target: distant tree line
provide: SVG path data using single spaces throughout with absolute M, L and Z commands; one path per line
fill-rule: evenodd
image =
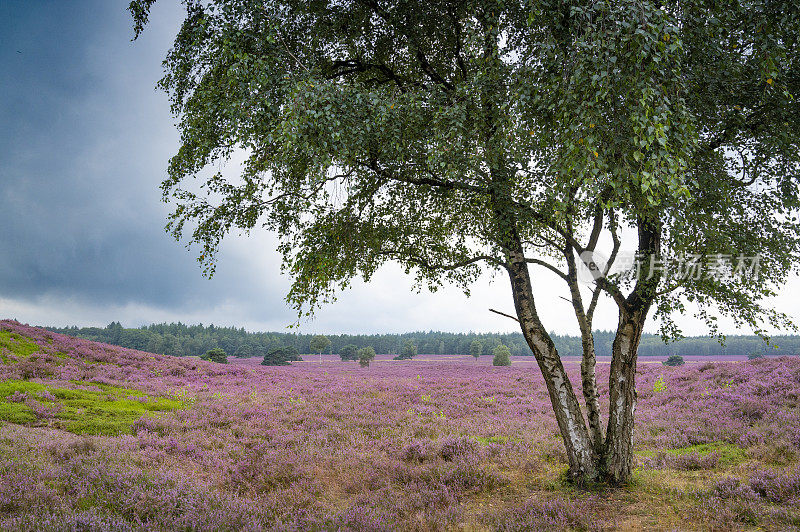
M 318 344 L 312 350 L 311 341 L 317 335 L 307 334 L 270 332 L 249 332 L 242 328 L 166 323 L 149 325 L 138 328 L 125 328 L 118 322 L 113 322 L 104 328 L 92 327 L 79 328 L 75 326 L 63 328 L 47 327 L 51 331 L 77 337 L 150 352 L 178 356 L 200 356 L 217 347 L 232 357 L 263 357 L 274 349 L 292 347 L 299 353 L 318 352 Z M 531 355 L 521 333 L 454 333 L 430 331 L 398 334 L 349 335 L 326 335 L 331 343 L 320 352 L 338 355 L 370 346 L 378 353 L 401 356 L 413 347 L 421 354 L 491 356 L 498 345 L 505 345 L 513 355 Z M 724 347 L 716 339 L 708 337 L 690 337 L 671 344 L 664 344 L 658 335 L 643 335 L 639 351 L 639 356 L 700 355 L 706 356 L 763 354 L 786 355 L 800 355 L 800 336 L 776 336 L 771 339 L 778 348 L 769 347 L 756 336 L 728 336 Z M 561 356 L 581 355 L 580 337 L 554 335 L 553 338 Z M 595 336 L 596 353 L 600 356 L 610 355 L 614 333 L 606 331 L 596 331 Z

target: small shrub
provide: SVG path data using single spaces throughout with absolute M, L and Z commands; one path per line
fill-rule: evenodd
M 708 470 L 713 469 L 719 464 L 719 455 L 715 452 L 703 455 L 696 452 L 678 455 L 660 452 L 655 457 L 644 460 L 643 467 L 653 469 L 668 469 L 685 471 Z
M 357 355 L 358 351 L 358 346 L 351 344 L 349 344 L 342 347 L 339 352 L 339 355 L 342 361 L 355 361 L 359 359 Z
M 12 394 L 6 397 L 6 401 L 10 403 L 24 403 L 28 397 L 28 393 L 17 390 Z
M 742 484 L 738 478 L 732 477 L 728 477 L 717 482 L 712 489 L 712 494 L 721 499 L 757 500 L 758 495 L 750 486 Z
M 506 482 L 492 467 L 475 463 L 463 461 L 454 462 L 453 468 L 446 471 L 442 477 L 442 482 L 450 491 L 458 494 L 469 493 L 479 493 L 492 490 L 505 484 Z
M 367 346 L 367 347 L 359 349 L 357 353 L 360 366 L 363 367 L 369 367 L 371 361 L 375 358 L 376 354 L 374 350 L 371 346 Z
M 224 364 L 228 364 L 227 355 L 223 349 L 215 348 L 208 351 L 200 357 L 203 360 Z
M 290 361 L 296 360 L 300 360 L 300 359 L 297 349 L 292 346 L 284 346 L 271 349 L 264 357 L 260 365 L 272 366 L 290 365 Z
M 509 348 L 502 344 L 500 344 L 494 348 L 493 353 L 494 356 L 493 361 L 494 366 L 511 366 L 510 354 L 511 355 Z
M 762 497 L 772 502 L 780 503 L 795 500 L 800 496 L 800 468 L 793 471 L 767 470 L 759 471 L 751 477 L 749 484 L 750 488 L 756 493 Z
M 753 352 L 747 355 L 748 360 L 751 360 L 760 359 L 764 357 L 763 353 L 757 352 Z
M 404 447 L 400 453 L 400 458 L 406 462 L 422 462 L 430 458 L 431 454 L 431 444 L 430 440 L 415 440 Z
M 768 407 L 767 405 L 754 400 L 746 399 L 748 400 L 741 401 L 735 409 L 735 413 L 746 421 L 751 422 L 757 421 L 763 418 L 765 411 Z
M 665 391 L 666 391 L 666 385 L 663 376 L 659 376 L 659 377 L 654 383 L 653 387 L 653 391 L 656 393 L 661 393 Z
M 451 461 L 458 457 L 476 454 L 479 452 L 476 442 L 469 438 L 462 437 L 460 438 L 450 438 L 443 441 L 438 454 L 446 461 Z
M 408 360 L 413 359 L 413 357 L 417 355 L 417 347 L 412 340 L 408 339 L 404 343 L 401 352 L 398 356 L 394 357 L 394 360 Z
M 533 498 L 518 506 L 482 515 L 481 520 L 493 530 L 505 532 L 528 531 L 554 531 L 573 530 L 596 531 L 608 528 L 599 522 L 596 516 L 602 513 L 602 508 L 599 501 L 595 498 L 579 499 L 570 499 L 557 497 L 549 499 Z
M 678 355 L 670 355 L 667 360 L 662 362 L 663 365 L 668 366 L 680 366 L 685 364 L 684 360 L 682 356 Z

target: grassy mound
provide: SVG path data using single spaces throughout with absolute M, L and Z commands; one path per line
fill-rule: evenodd
M 0 330 L 0 358 L 3 364 L 7 364 L 26 359 L 34 353 L 39 352 L 41 347 L 34 342 L 14 332 L 4 330 Z
M 132 424 L 144 416 L 188 406 L 175 390 L 208 377 L 221 374 L 237 375 L 241 370 L 192 359 L 183 359 L 138 351 L 57 334 L 9 320 L 1 320 L 0 328 L 0 421 L 28 426 L 45 426 L 79 434 L 112 436 L 130 433 Z
M 103 435 L 114 436 L 130 432 L 131 425 L 146 413 L 173 410 L 184 406 L 183 402 L 172 398 L 152 397 L 140 390 L 96 383 L 72 382 L 69 388 L 52 386 L 34 382 L 18 380 L 7 380 L 0 383 L 0 420 L 30 426 L 46 425 L 78 434 Z

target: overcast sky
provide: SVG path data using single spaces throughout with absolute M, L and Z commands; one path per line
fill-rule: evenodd
M 168 206 L 161 203 L 159 187 L 170 155 L 176 150 L 178 137 L 165 95 L 153 88 L 161 73 L 160 65 L 181 20 L 178 0 L 162 0 L 156 4 L 150 25 L 139 40 L 131 43 L 132 31 L 125 0 L 72 1 L 2 0 L 0 4 L 0 189 L 0 316 L 38 325 L 104 325 L 114 320 L 129 326 L 165 321 L 243 326 L 251 330 L 284 330 L 296 317 L 283 301 L 290 281 L 280 275 L 274 236 L 267 234 L 230 238 L 223 244 L 217 275 L 211 281 L 202 276 L 194 254 L 163 232 Z M 385 267 L 368 286 L 360 283 L 341 295 L 338 302 L 319 311 L 315 320 L 301 323 L 301 331 L 354 333 L 423 330 L 472 331 L 514 331 L 515 322 L 488 312 L 488 307 L 513 312 L 507 279 L 482 279 L 468 299 L 456 289 L 417 294 L 399 267 Z M 537 303 L 546 325 L 558 333 L 577 333 L 570 305 L 560 298 L 552 274 L 536 272 L 535 282 L 542 288 Z M 800 285 L 795 279 L 776 303 L 778 308 L 800 319 L 800 304 L 790 296 Z M 597 313 L 596 328 L 614 328 L 617 313 L 607 304 Z M 688 334 L 704 334 L 703 327 L 688 318 L 680 320 Z

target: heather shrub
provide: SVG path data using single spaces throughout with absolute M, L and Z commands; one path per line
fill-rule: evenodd
M 402 507 L 402 510 L 408 511 L 410 510 L 414 511 L 423 510 L 429 508 L 447 508 L 457 503 L 457 498 L 450 488 L 444 483 L 438 480 L 432 479 L 426 479 L 423 481 L 414 481 L 403 484 L 404 497 L 397 501 L 397 505 Z
M 17 363 L 15 368 L 18 374 L 23 380 L 42 379 L 54 376 L 55 374 L 52 367 L 44 361 L 38 359 L 34 360 L 28 359 Z
M 559 498 L 548 498 L 550 499 L 533 498 L 514 508 L 486 514 L 482 517 L 482 521 L 492 529 L 499 532 L 560 531 L 568 530 L 599 531 L 605 528 L 600 517 L 602 509 L 596 499 L 591 498 L 584 500 Z
M 504 485 L 507 483 L 490 465 L 480 464 L 476 462 L 460 460 L 456 462 L 453 462 L 451 468 L 446 469 L 442 477 L 442 483 L 455 494 L 478 493 L 489 491 Z
M 90 454 L 96 451 L 97 447 L 94 441 L 88 437 L 83 437 L 77 440 L 51 442 L 46 448 L 52 456 L 58 460 L 63 461 L 67 461 L 72 459 L 77 456 Z
M 96 532 L 111 530 L 118 532 L 126 532 L 143 531 L 148 528 L 140 523 L 132 523 L 120 516 L 97 507 L 81 510 L 72 511 L 64 509 L 54 509 L 50 510 L 40 510 L 34 513 L 8 517 L 0 521 L 0 530 L 13 530 L 19 532 L 32 532 L 46 530 L 53 532 L 73 532 L 77 531 Z
M 719 457 L 716 451 L 705 455 L 702 455 L 697 452 L 693 452 L 677 455 L 669 453 L 659 452 L 654 457 L 643 459 L 642 467 L 652 469 L 667 469 L 691 471 L 692 470 L 703 470 L 714 469 L 719 464 Z
M 400 453 L 400 458 L 406 462 L 422 462 L 430 458 L 432 453 L 431 444 L 431 440 L 414 440 L 403 448 Z
M 439 450 L 439 455 L 446 461 L 451 461 L 459 457 L 470 455 L 479 454 L 480 450 L 475 441 L 469 438 L 463 437 L 457 438 L 448 438 L 441 443 Z
M 182 376 L 186 375 L 186 371 L 185 368 L 178 366 L 171 368 L 168 372 L 169 375 L 174 376 Z
M 712 495 L 701 500 L 701 510 L 710 522 L 711 526 L 711 530 L 728 531 L 742 529 L 734 524 L 742 523 L 750 527 L 756 526 L 759 522 L 759 516 L 762 512 L 762 506 L 755 500 L 736 498 L 724 499 Z
M 768 405 L 758 401 L 750 399 L 744 399 L 736 406 L 734 410 L 736 414 L 748 422 L 754 422 L 763 418 L 765 412 L 768 408 Z
M 758 472 L 751 476 L 749 483 L 750 487 L 755 492 L 769 501 L 778 503 L 796 500 L 800 497 L 800 467 L 792 471 L 763 470 Z
M 28 399 L 29 395 L 28 393 L 17 390 L 12 394 L 5 398 L 7 402 L 12 403 L 24 403 Z
M 231 489 L 244 493 L 251 491 L 270 491 L 287 487 L 301 478 L 301 474 L 295 465 L 288 461 L 282 460 L 275 456 L 264 456 L 260 454 L 251 454 L 240 458 L 232 464 L 232 469 L 228 474 Z
M 386 513 L 366 505 L 353 505 L 334 519 L 335 526 L 330 529 L 341 530 L 354 530 L 366 532 L 380 532 L 393 530 L 392 521 L 394 520 Z
M 711 494 L 722 499 L 731 499 L 754 500 L 758 499 L 758 494 L 748 485 L 742 483 L 741 480 L 735 477 L 727 477 L 717 482 L 712 488 Z

